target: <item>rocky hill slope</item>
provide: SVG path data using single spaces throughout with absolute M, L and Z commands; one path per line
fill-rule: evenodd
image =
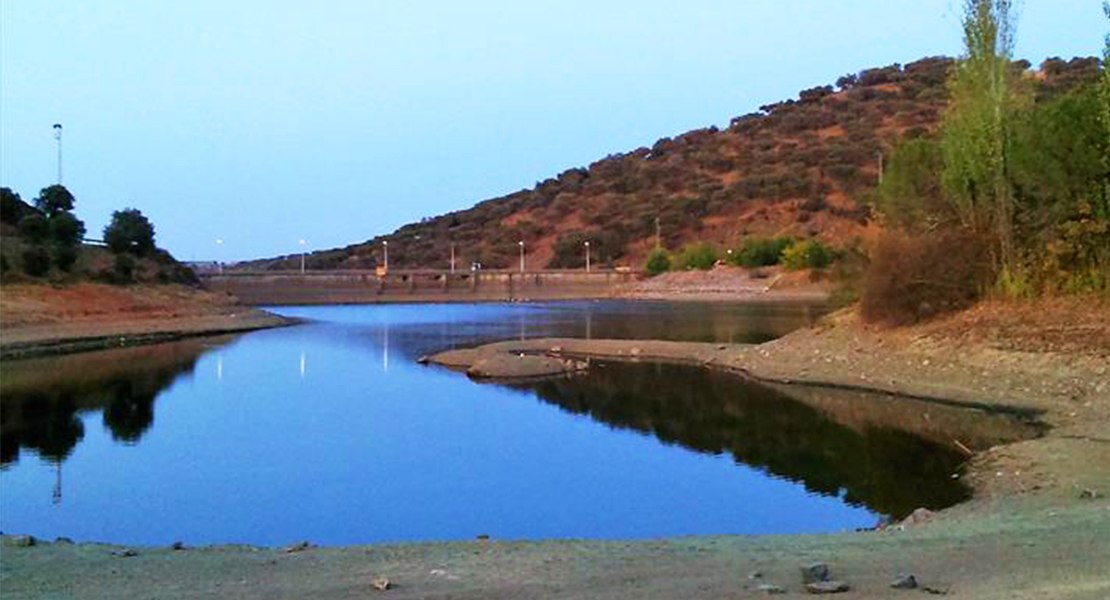
M 946 103 L 946 81 L 954 60 L 937 56 L 908 64 L 871 69 L 841 77 L 835 84 L 803 90 L 799 98 L 761 107 L 759 112 L 735 118 L 727 129 L 712 127 L 687 132 L 623 154 L 610 155 L 583 168 L 570 169 L 529 189 L 478 203 L 474 207 L 404 226 L 392 233 L 344 248 L 313 253 L 306 262 L 310 269 L 374 268 L 381 263 L 383 242 L 388 241 L 391 268 L 446 268 L 453 245 L 459 266 L 480 261 L 487 269 L 514 265 L 521 239 L 527 246 L 531 264 L 557 268 L 580 268 L 584 262 L 583 243 L 589 240 L 596 265 L 638 265 L 659 237 L 663 245 L 674 250 L 693 240 L 732 246 L 745 236 L 779 234 L 820 238 L 836 247 L 858 236 L 869 223 L 868 194 L 879 178 L 883 158 L 901 138 L 926 135 L 935 130 Z M 1015 63 L 1038 88 L 1038 95 L 1050 95 L 1098 77 L 1099 61 L 1093 58 L 1049 59 L 1035 72 L 1026 61 Z M 298 269 L 299 254 L 240 264 L 241 269 Z

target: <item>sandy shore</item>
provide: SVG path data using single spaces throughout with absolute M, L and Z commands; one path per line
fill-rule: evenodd
M 10 359 L 167 341 L 200 335 L 212 335 L 243 332 L 292 324 L 292 320 L 241 305 L 231 297 L 182 286 L 137 286 L 123 287 L 92 284 L 82 284 L 61 288 L 32 285 L 3 286 L 0 294 L 0 359 Z
M 487 360 L 485 377 L 498 376 L 522 354 L 547 357 L 522 377 L 581 367 L 585 359 L 658 360 L 701 364 L 766 381 L 867 388 L 953 403 L 1015 408 L 1036 412 L 1050 428 L 1044 437 L 987 449 L 974 455 L 965 474 L 975 491 L 974 499 L 919 522 L 882 531 L 831 535 L 690 537 L 651 541 L 486 541 L 310 548 L 295 552 L 230 545 L 180 550 L 60 543 L 24 546 L 26 539 L 5 536 L 0 565 L 0 582 L 5 598 L 149 598 L 230 598 L 473 598 L 762 598 L 761 584 L 781 586 L 789 597 L 805 596 L 798 566 L 814 561 L 827 562 L 833 577 L 851 584 L 850 598 L 922 597 L 921 591 L 894 590 L 889 586 L 899 573 L 912 573 L 928 590 L 954 598 L 1059 598 L 1104 600 L 1110 596 L 1110 348 L 1103 345 L 1103 309 L 1095 307 L 1085 320 L 1075 311 L 1064 317 L 1094 327 L 1075 342 L 1073 334 L 1032 338 L 969 336 L 967 331 L 984 331 L 987 315 L 962 316 L 920 327 L 887 330 L 864 327 L 848 312 L 833 316 L 824 327 L 800 331 L 760 346 L 621 341 L 549 340 L 504 343 L 439 356 L 439 361 L 464 370 Z M 377 593 L 372 584 L 375 578 L 387 577 L 394 587 Z M 1003 321 L 999 332 L 1015 330 Z

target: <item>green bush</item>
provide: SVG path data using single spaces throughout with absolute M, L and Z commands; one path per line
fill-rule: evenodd
M 133 258 L 127 254 L 117 254 L 115 258 L 114 267 L 114 280 L 119 283 L 129 283 L 134 281 L 134 273 L 136 264 Z
M 38 213 L 32 213 L 25 216 L 19 221 L 18 226 L 19 234 L 27 243 L 34 244 L 44 244 L 49 237 L 50 231 L 48 221 L 44 216 Z
M 794 239 L 788 236 L 778 236 L 773 238 L 763 237 L 752 237 L 746 238 L 740 248 L 730 256 L 730 264 L 751 268 L 776 265 L 780 262 L 783 252 L 794 243 Z
M 25 250 L 22 255 L 23 263 L 23 269 L 26 274 L 33 277 L 40 277 L 48 273 L 50 268 L 51 262 L 50 256 L 47 250 L 41 246 L 37 246 Z
M 718 253 L 716 248 L 711 244 L 706 241 L 686 246 L 680 253 L 677 259 L 678 267 L 682 270 L 709 270 L 715 265 L 718 259 Z
M 54 264 L 63 271 L 69 272 L 78 259 L 78 252 L 77 247 L 70 245 L 56 244 L 54 247 Z
M 669 253 L 665 250 L 661 248 L 656 248 L 649 253 L 645 264 L 645 269 L 650 276 L 655 276 L 670 270 L 672 265 L 672 259 Z
M 792 245 L 782 252 L 782 264 L 788 271 L 795 271 L 805 269 L 821 269 L 831 265 L 833 258 L 832 253 L 817 240 L 806 240 Z

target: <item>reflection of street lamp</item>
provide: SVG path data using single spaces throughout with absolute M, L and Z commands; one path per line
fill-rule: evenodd
M 523 275 L 525 269 L 524 241 L 519 241 L 520 255 L 520 271 Z
M 383 266 L 386 271 L 388 271 L 388 240 L 383 240 L 382 245 L 383 243 Z
M 590 271 L 590 241 L 585 241 L 584 243 L 586 255 L 586 260 L 585 264 L 586 272 L 589 273 Z
M 222 274 L 222 261 L 221 259 L 222 255 L 222 251 L 223 239 L 217 239 L 216 243 L 220 251 L 218 251 L 217 264 L 218 273 Z
M 305 274 L 305 250 L 306 240 L 300 238 L 299 243 L 301 247 L 301 255 L 300 268 L 301 274 Z

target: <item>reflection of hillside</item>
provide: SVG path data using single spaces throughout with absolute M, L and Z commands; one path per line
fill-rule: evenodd
M 191 372 L 200 356 L 215 343 L 227 340 L 194 339 L 171 343 L 57 357 L 5 362 L 0 373 L 0 436 L 2 443 L 1 464 L 6 465 L 18 459 L 21 449 L 32 450 L 45 459 L 55 462 L 64 461 L 84 435 L 84 426 L 76 414 L 82 411 L 103 410 L 103 418 L 114 439 L 130 443 L 137 442 L 153 423 L 153 404 L 158 394 L 184 373 Z
M 808 490 L 825 495 L 844 495 L 848 502 L 861 504 L 877 512 L 898 517 L 918 507 L 943 508 L 967 498 L 968 489 L 952 477 L 966 458 L 951 444 L 944 445 L 896 427 L 897 404 L 886 398 L 885 418 L 873 421 L 854 420 L 848 425 L 838 422 L 837 411 L 812 407 L 779 391 L 742 381 L 730 375 L 682 366 L 609 364 L 595 370 L 587 377 L 549 381 L 532 386 L 539 397 L 568 411 L 583 414 L 610 425 L 649 433 L 664 441 L 704 453 L 730 453 L 738 462 L 761 468 L 777 476 L 804 484 Z M 960 410 L 963 436 L 979 427 L 989 432 L 975 439 L 1012 439 L 1021 429 L 976 411 Z M 908 405 L 907 422 L 920 417 L 921 406 Z M 875 400 L 859 394 L 853 401 L 867 407 Z

